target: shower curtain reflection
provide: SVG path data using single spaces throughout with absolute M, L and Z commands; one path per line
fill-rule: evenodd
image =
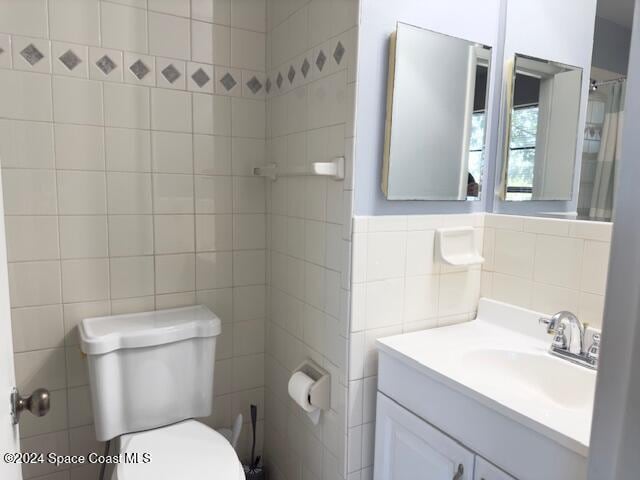
M 598 85 L 598 89 L 590 93 L 587 122 L 585 128 L 585 138 L 583 152 L 583 162 L 578 213 L 580 217 L 584 217 L 592 220 L 611 221 L 614 203 L 617 166 L 620 154 L 620 146 L 626 85 L 626 80 L 617 80 Z

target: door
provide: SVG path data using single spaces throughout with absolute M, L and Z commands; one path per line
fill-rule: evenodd
M 473 480 L 474 454 L 447 436 L 380 393 L 377 394 L 377 409 L 374 480 Z
M 487 461 L 480 457 L 476 456 L 475 473 L 474 480 L 515 480 L 514 477 L 510 476 Z
M 4 214 L 2 187 L 0 181 L 0 403 L 1 407 L 0 424 L 0 454 L 20 452 L 18 428 L 13 423 L 9 398 L 15 385 L 15 380 L 9 296 L 9 291 Z M 18 480 L 22 478 L 20 465 L 6 462 L 4 458 L 0 458 L 0 478 L 4 480 Z

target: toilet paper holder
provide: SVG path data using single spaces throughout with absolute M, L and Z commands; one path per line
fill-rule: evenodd
M 292 375 L 299 371 L 302 372 L 314 380 L 314 383 L 310 390 L 308 399 L 310 404 L 324 411 L 328 411 L 331 406 L 331 382 L 330 373 L 313 361 L 308 359 L 301 363 L 292 373 Z

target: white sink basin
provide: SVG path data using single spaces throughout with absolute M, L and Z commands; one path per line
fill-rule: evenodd
M 595 376 L 591 370 L 577 368 L 569 363 L 547 354 L 535 354 L 510 350 L 480 349 L 463 353 L 459 366 L 464 366 L 460 376 L 469 375 L 468 384 L 477 384 L 482 390 L 491 389 L 504 395 L 513 395 L 525 402 L 554 402 L 559 408 L 572 409 L 592 409 L 595 388 Z
M 526 428 L 550 439 L 582 457 L 587 457 L 595 390 L 596 372 L 550 355 L 548 351 L 552 338 L 537 321 L 540 314 L 493 301 L 482 299 L 477 319 L 468 323 L 379 339 L 378 346 L 383 358 L 387 355 L 436 381 L 424 394 L 428 396 L 435 392 L 433 385 L 444 385 L 447 391 L 454 391 Z

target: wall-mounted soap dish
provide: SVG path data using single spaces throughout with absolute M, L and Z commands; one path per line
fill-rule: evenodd
M 443 262 L 453 266 L 470 266 L 482 264 L 484 259 L 477 250 L 474 231 L 473 227 L 460 227 L 456 228 L 437 229 L 437 248 L 440 257 Z

